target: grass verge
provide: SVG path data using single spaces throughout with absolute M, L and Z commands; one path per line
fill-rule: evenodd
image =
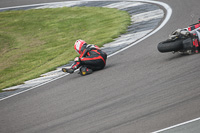
M 127 12 L 114 9 L 98 7 L 69 7 L 71 8 L 64 7 L 66 8 L 46 9 L 12 11 L 0 12 L 0 92 L 4 88 L 16 85 L 21 84 L 25 81 L 38 77 L 42 74 L 52 70 L 59 66 L 63 65 L 74 59 L 77 55 L 73 48 L 74 43 L 77 39 L 81 39 L 85 40 L 88 44 L 96 44 L 101 47 L 104 44 L 112 41 L 121 34 L 126 32 L 127 27 L 130 23 L 130 17 Z

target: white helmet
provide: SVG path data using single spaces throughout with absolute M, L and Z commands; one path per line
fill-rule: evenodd
M 81 54 L 82 51 L 83 53 L 83 49 L 81 49 L 84 45 L 88 45 L 87 44 L 84 40 L 77 40 L 74 45 L 74 47 L 75 51 L 79 54 Z

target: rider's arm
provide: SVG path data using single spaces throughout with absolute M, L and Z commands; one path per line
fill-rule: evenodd
M 90 50 L 87 48 L 86 48 L 79 57 L 76 57 L 73 64 L 72 64 L 71 68 L 74 69 L 74 70 L 79 68 L 81 64 L 81 60 L 80 59 L 86 56 L 88 51 Z
M 80 62 L 75 61 L 72 65 L 71 68 L 74 70 L 79 68 L 80 66 Z
M 79 57 L 80 58 L 84 57 L 88 54 L 86 53 L 90 50 L 87 48 L 86 48 Z

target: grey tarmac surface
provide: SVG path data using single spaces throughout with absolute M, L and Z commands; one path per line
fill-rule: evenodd
M 172 31 L 176 29 L 185 27 L 197 21 L 200 10 L 199 8 L 200 4 L 198 0 L 162 0 L 170 5 L 173 10 L 172 16 L 167 24 L 158 32 L 136 45 L 114 56 L 108 58 L 107 65 L 105 69 L 84 77 L 77 74 L 70 75 L 32 90 L 2 101 L 0 101 L 0 131 L 4 133 L 54 133 L 95 133 L 99 132 L 104 133 L 148 133 L 199 117 L 200 115 L 200 84 L 199 80 L 200 76 L 200 63 L 199 54 L 186 56 L 175 54 L 162 54 L 157 51 L 157 45 L 160 41 L 165 40 Z M 19 4 L 23 4 L 23 1 L 19 1 Z

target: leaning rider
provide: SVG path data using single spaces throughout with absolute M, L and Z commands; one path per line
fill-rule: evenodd
M 106 64 L 107 54 L 101 50 L 98 46 L 90 44 L 88 44 L 83 40 L 77 40 L 74 45 L 75 52 L 76 51 L 80 56 L 75 58 L 74 61 L 74 62 L 71 67 L 72 68 L 62 68 L 62 71 L 65 72 L 70 73 L 70 74 L 74 72 L 74 71 L 80 67 L 80 74 L 84 76 L 85 75 L 91 74 L 93 71 L 100 70 L 104 68 Z

